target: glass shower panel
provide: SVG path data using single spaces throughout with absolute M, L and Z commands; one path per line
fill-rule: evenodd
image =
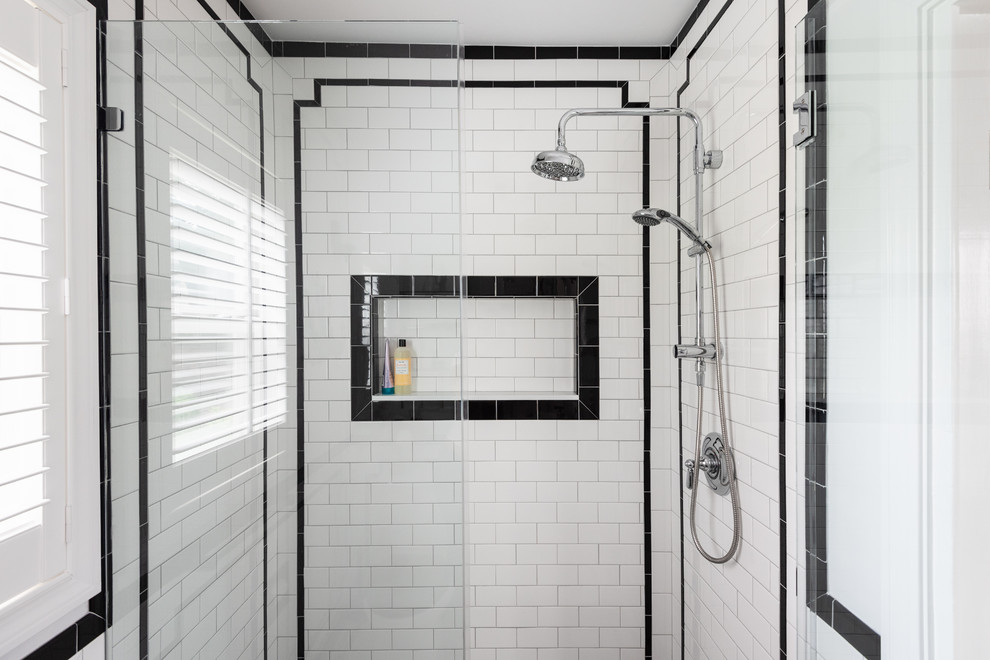
M 360 652 L 382 657 L 425 650 L 453 659 L 463 653 L 463 591 L 458 179 L 459 28 L 453 23 L 145 22 L 108 22 L 106 32 L 108 105 L 124 109 L 124 130 L 108 134 L 112 318 L 112 626 L 106 638 L 110 658 L 294 657 L 331 652 Z M 417 356 L 413 375 L 452 394 L 444 401 L 378 400 L 382 338 L 407 338 Z
M 302 539 L 305 568 L 300 586 L 305 596 L 301 637 L 306 653 L 321 658 L 339 653 L 375 659 L 423 657 L 453 660 L 464 656 L 462 445 L 460 414 L 459 102 L 458 29 L 457 23 L 371 24 L 334 24 L 329 39 L 309 32 L 280 35 L 287 42 L 281 60 L 293 76 L 292 131 L 298 218 L 302 229 L 298 270 L 301 274 L 305 473 Z M 412 353 L 412 395 L 382 393 L 386 338 L 392 352 L 403 339 Z M 309 55 L 328 41 L 325 58 Z
M 805 188 L 798 193 L 795 322 L 798 386 L 794 415 L 800 456 L 796 480 L 803 526 L 797 532 L 802 581 L 798 609 L 806 614 L 804 656 L 828 659 L 962 657 L 966 637 L 952 621 L 970 581 L 953 578 L 953 565 L 966 538 L 952 527 L 963 506 L 955 493 L 970 461 L 954 460 L 967 438 L 958 431 L 971 411 L 966 379 L 984 358 L 981 350 L 959 360 L 960 341 L 983 326 L 984 276 L 963 282 L 962 272 L 985 273 L 986 257 L 977 209 L 986 214 L 987 144 L 973 148 L 974 135 L 985 141 L 988 123 L 972 101 L 987 98 L 986 50 L 975 34 L 985 34 L 987 13 L 968 3 L 819 1 L 797 28 L 796 43 L 805 45 L 794 97 L 813 92 L 818 131 L 798 152 L 796 178 Z M 875 25 L 884 25 L 883 38 L 876 38 Z
M 112 430 L 113 493 L 113 624 L 106 640 L 111 657 L 263 657 L 279 640 L 276 600 L 279 513 L 275 483 L 292 435 L 288 381 L 289 224 L 287 199 L 276 201 L 272 119 L 273 63 L 260 48 L 249 49 L 253 38 L 245 26 L 203 22 L 111 22 L 106 29 L 108 104 L 124 109 L 125 131 L 108 135 L 111 260 L 117 267 L 111 310 L 115 344 L 115 393 L 134 383 L 136 395 L 121 395 Z

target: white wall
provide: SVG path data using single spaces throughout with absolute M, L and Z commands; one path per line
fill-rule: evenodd
M 642 589 L 642 363 L 641 228 L 630 220 L 631 211 L 641 207 L 641 119 L 584 118 L 570 124 L 566 144 L 585 160 L 587 177 L 578 183 L 551 183 L 528 172 L 533 153 L 552 148 L 559 114 L 571 107 L 620 107 L 621 95 L 618 89 L 472 89 L 465 93 L 464 274 L 598 275 L 600 279 L 601 421 L 468 422 L 467 427 L 471 656 L 477 658 L 629 658 L 642 654 L 644 603 Z M 468 80 L 630 80 L 629 101 L 647 101 L 647 81 L 659 65 L 658 61 L 472 61 L 467 68 Z
M 955 657 L 977 657 L 985 646 L 980 624 L 987 619 L 988 608 L 985 596 L 989 585 L 982 550 L 990 543 L 985 526 L 967 524 L 981 510 L 980 484 L 984 481 L 979 466 L 987 461 L 988 444 L 981 441 L 987 430 L 985 378 L 990 361 L 983 339 L 988 331 L 987 301 L 990 297 L 990 241 L 985 220 L 990 204 L 990 162 L 987 157 L 986 138 L 990 130 L 987 114 L 973 110 L 986 105 L 990 95 L 990 53 L 985 36 L 990 28 L 990 17 L 985 13 L 950 13 L 952 43 L 949 81 L 952 107 L 933 117 L 944 133 L 953 133 L 949 157 L 958 165 L 951 169 L 952 182 L 945 191 L 952 200 L 955 231 L 950 234 L 958 261 L 951 298 L 957 301 L 954 322 L 956 335 L 954 357 L 959 369 L 952 391 L 956 396 L 953 478 L 949 481 L 936 481 L 935 489 L 948 490 L 955 483 L 951 525 L 946 525 L 954 541 L 952 564 L 952 606 L 936 600 L 936 615 L 953 627 L 951 634 Z M 974 144 L 973 136 L 982 136 Z
M 182 657 L 261 654 L 263 617 L 268 616 L 270 650 L 294 654 L 295 613 L 294 588 L 294 416 L 282 429 L 269 433 L 269 466 L 263 462 L 259 436 L 174 465 L 167 450 L 171 419 L 170 402 L 168 156 L 178 151 L 258 193 L 259 137 L 265 137 L 267 199 L 286 209 L 292 208 L 291 187 L 275 183 L 292 169 L 276 172 L 272 91 L 286 75 L 246 29 L 234 28 L 237 37 L 251 52 L 254 78 L 264 88 L 265 126 L 259 125 L 258 94 L 246 84 L 246 58 L 215 25 L 145 25 L 145 115 L 147 232 L 149 464 L 149 639 L 151 656 Z M 108 30 L 108 103 L 125 109 L 125 132 L 109 135 L 111 314 L 111 420 L 113 583 L 114 622 L 107 634 L 115 657 L 138 657 L 139 598 L 137 245 L 134 190 L 133 27 L 112 23 Z M 182 2 L 180 7 L 164 1 L 147 5 L 145 18 L 169 20 L 210 20 L 197 2 Z M 262 553 L 268 550 L 269 603 L 262 603 Z M 110 19 L 133 19 L 133 9 L 121 3 L 111 3 Z M 268 521 L 262 520 L 262 492 L 265 478 L 269 480 Z M 224 18 L 235 18 L 226 3 L 215 2 L 215 10 Z M 269 534 L 267 549 L 262 543 L 265 523 Z
M 72 660 L 105 660 L 106 656 L 105 645 L 106 644 L 105 635 L 100 635 L 86 646 L 84 649 L 72 656 Z
M 676 340 L 676 290 L 653 286 L 654 421 L 654 480 L 669 487 L 653 508 L 658 533 L 665 533 L 665 542 L 655 543 L 655 559 L 670 567 L 671 595 L 655 591 L 654 610 L 668 615 L 667 623 L 657 629 L 657 647 L 676 650 L 683 641 L 687 658 L 770 658 L 779 656 L 779 552 L 777 404 L 778 199 L 777 48 L 778 17 L 775 2 L 733 1 L 690 61 L 690 81 L 680 99 L 681 107 L 692 109 L 702 117 L 707 148 L 724 150 L 723 167 L 705 173 L 705 235 L 713 243 L 719 286 L 729 433 L 734 442 L 742 512 L 742 544 L 734 561 L 720 566 L 708 563 L 694 549 L 687 526 L 688 503 L 685 489 L 684 640 L 680 640 L 680 474 L 676 367 L 668 349 Z M 687 77 L 687 57 L 724 3 L 713 3 L 706 8 L 680 48 L 652 82 L 653 105 L 677 105 L 677 92 Z M 703 484 L 698 493 L 698 533 L 708 552 L 721 554 L 731 541 L 732 514 L 728 498 L 716 497 Z M 653 229 L 653 282 L 673 281 L 678 271 L 671 228 Z M 681 390 L 684 427 L 680 434 L 685 459 L 693 456 L 697 398 L 692 364 L 685 366 Z M 681 322 L 683 340 L 694 341 L 694 259 L 681 255 Z M 692 133 L 686 124 L 681 131 L 681 207 L 684 218 L 694 222 L 694 184 L 691 174 Z M 671 154 L 666 168 L 657 169 L 650 204 L 676 211 L 675 159 Z M 714 371 L 707 369 L 703 434 L 716 429 Z M 677 139 L 673 125 L 654 122 L 658 138 L 652 151 L 670 155 Z M 710 308 L 705 313 L 708 338 L 713 334 Z M 706 276 L 705 305 L 710 304 L 710 285 Z
M 455 165 L 456 141 L 447 140 L 458 101 L 454 89 L 348 87 L 323 90 L 325 109 L 302 110 L 304 181 L 330 183 L 305 192 L 308 404 L 307 554 L 321 564 L 307 574 L 307 649 L 319 657 L 333 650 L 412 653 L 429 636 L 444 649 L 455 640 L 449 618 L 413 620 L 425 636 L 411 634 L 408 614 L 395 611 L 406 589 L 376 567 L 379 561 L 396 566 L 398 543 L 386 538 L 403 531 L 405 506 L 460 504 L 460 445 L 466 448 L 469 634 L 470 653 L 478 658 L 625 657 L 642 649 L 642 499 L 641 230 L 628 217 L 641 203 L 640 120 L 606 118 L 577 121 L 568 142 L 585 157 L 590 175 L 578 184 L 552 184 L 527 171 L 534 152 L 552 146 L 558 117 L 569 106 L 620 106 L 619 89 L 469 88 L 461 94 L 464 175 L 459 183 L 437 175 L 455 171 Z M 596 275 L 600 276 L 602 421 L 350 422 L 349 371 L 339 358 L 348 345 L 349 273 L 508 275 Z M 630 100 L 643 100 L 658 61 L 466 61 L 467 80 L 631 80 Z M 358 77 L 455 77 L 447 63 L 396 59 L 293 63 L 300 94 L 312 90 L 307 67 L 320 66 Z M 435 554 L 462 535 L 462 521 L 430 519 L 412 528 L 414 545 L 434 548 L 434 568 L 455 568 L 461 557 Z M 525 360 L 529 345 L 519 333 L 536 333 L 534 322 L 494 327 L 495 339 L 514 339 L 494 347 L 497 364 Z M 439 587 L 417 604 L 434 613 L 453 596 L 446 576 L 412 572 L 413 587 Z M 372 567 L 358 568 L 364 560 L 345 549 L 369 528 L 355 515 L 377 504 L 384 517 L 371 526 Z M 432 195 L 411 194 L 409 169 L 432 177 Z M 464 323 L 465 346 L 477 348 L 492 329 Z M 463 191 L 463 223 L 456 217 L 458 185 Z M 429 341 L 438 341 L 439 326 L 428 323 Z M 529 381 L 513 389 L 546 385 Z M 440 381 L 422 381 L 428 390 Z

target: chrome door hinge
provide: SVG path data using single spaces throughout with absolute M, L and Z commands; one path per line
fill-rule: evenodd
M 793 112 L 798 115 L 798 130 L 793 137 L 793 143 L 795 147 L 804 146 L 815 137 L 816 131 L 816 115 L 815 90 L 809 90 L 793 103 Z

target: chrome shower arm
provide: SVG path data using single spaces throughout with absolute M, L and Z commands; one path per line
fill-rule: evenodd
M 568 121 L 574 117 L 586 116 L 675 116 L 687 118 L 693 122 L 695 130 L 694 174 L 702 174 L 706 167 L 706 159 L 704 151 L 703 132 L 701 120 L 697 114 L 690 110 L 678 108 L 577 108 L 566 111 L 561 117 L 558 124 L 557 149 L 566 149 L 565 134 L 565 128 Z
M 698 236 L 705 236 L 703 224 L 703 175 L 706 168 L 716 169 L 722 165 L 722 151 L 706 152 L 704 147 L 702 123 L 700 117 L 693 111 L 681 108 L 650 108 L 579 108 L 567 110 L 561 117 L 558 124 L 557 149 L 566 152 L 565 131 L 567 122 L 574 117 L 583 116 L 664 116 L 685 117 L 694 124 L 695 142 L 693 160 L 695 183 L 695 229 Z M 703 275 L 702 254 L 698 251 L 694 255 L 696 261 L 695 268 L 696 335 L 695 342 L 697 347 L 704 347 L 706 343 L 704 339 L 702 305 Z M 703 360 L 699 359 L 696 366 L 696 377 L 699 383 L 703 382 L 704 364 Z

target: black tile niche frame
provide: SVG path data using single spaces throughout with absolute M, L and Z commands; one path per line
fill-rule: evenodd
M 351 356 L 351 421 L 392 421 L 469 419 L 476 420 L 597 420 L 599 416 L 599 289 L 597 276 L 471 276 L 353 275 L 350 279 Z M 372 400 L 372 395 L 380 389 L 374 347 L 378 344 L 377 301 L 384 298 L 456 298 L 462 295 L 466 298 L 490 299 L 538 297 L 575 300 L 575 370 L 578 400 L 541 399 L 433 400 Z
M 827 449 L 827 399 L 828 377 L 827 346 L 827 167 L 828 124 L 827 119 L 826 18 L 827 1 L 811 0 L 805 24 L 805 88 L 815 92 L 817 117 L 815 139 L 805 150 L 805 294 L 806 316 L 805 342 L 806 358 L 805 441 L 805 488 L 806 594 L 807 606 L 827 625 L 831 627 L 866 659 L 881 660 L 881 636 L 828 592 L 826 455 Z

